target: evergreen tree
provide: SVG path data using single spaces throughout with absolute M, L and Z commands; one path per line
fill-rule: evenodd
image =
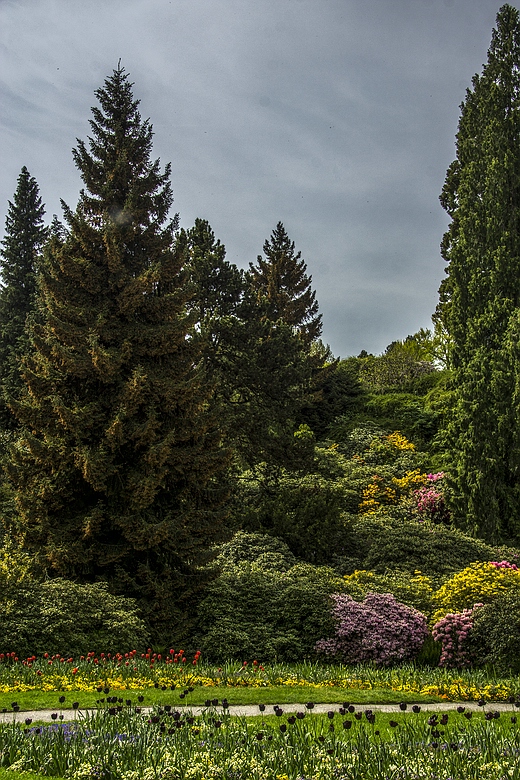
M 487 59 L 481 75 L 476 75 L 462 105 L 456 143 L 457 157 L 448 170 L 440 201 L 452 220 L 442 244 L 442 255 L 448 263 L 447 278 L 441 287 L 441 301 L 437 315 L 450 340 L 450 361 L 453 372 L 454 401 L 447 430 L 449 448 L 453 454 L 452 477 L 452 511 L 459 524 L 491 541 L 520 534 L 520 476 L 519 407 L 515 400 L 515 381 L 519 373 L 515 350 L 515 332 L 520 296 L 520 25 L 518 10 L 505 4 L 499 11 Z
M 322 327 L 315 293 L 311 287 L 312 278 L 306 274 L 306 265 L 280 222 L 264 245 L 264 257 L 258 256 L 256 265 L 251 263 L 245 278 L 245 288 L 241 310 L 242 329 L 241 348 L 235 352 L 235 374 L 239 382 L 239 391 L 235 394 L 238 425 L 242 438 L 242 448 L 247 465 L 267 464 L 270 475 L 282 466 L 292 470 L 306 467 L 313 452 L 312 432 L 300 428 L 305 419 L 303 410 L 319 400 L 324 378 L 334 365 L 326 366 L 330 359 L 330 351 L 319 342 Z
M 0 292 L 0 388 L 1 392 L 0 407 L 0 425 L 4 428 L 15 428 L 15 420 L 6 403 L 7 398 L 18 395 L 23 384 L 20 374 L 20 361 L 28 346 L 25 330 L 26 320 L 34 310 L 36 295 L 36 279 L 39 259 L 48 233 L 44 225 L 44 208 L 37 183 L 24 165 L 21 171 L 13 201 L 9 203 L 5 226 L 5 234 L 0 251 L 2 262 L 0 273 L 2 284 Z
M 237 354 L 241 349 L 243 325 L 240 319 L 244 287 L 243 274 L 237 267 L 226 260 L 225 246 L 216 238 L 207 220 L 196 219 L 194 227 L 187 231 L 188 268 L 191 284 L 191 297 L 188 304 L 203 346 L 203 363 L 207 378 L 214 388 L 212 403 L 219 420 L 219 424 L 229 445 L 236 440 L 236 421 L 234 411 L 238 383 L 236 370 Z
M 186 236 L 176 234 L 177 220 L 167 220 L 171 204 L 170 165 L 161 173 L 159 161 L 151 161 L 152 125 L 141 119 L 127 74 L 120 65 L 95 93 L 101 107 L 94 107 L 88 146 L 81 140 L 72 154 L 85 186 L 75 212 L 63 204 L 68 233 L 63 237 L 55 229 L 46 253 L 41 282 L 43 322 L 33 327 L 34 354 L 25 360 L 24 378 L 29 390 L 14 408 L 25 429 L 14 447 L 8 471 L 26 530 L 26 543 L 51 574 L 86 581 L 107 580 L 113 591 L 140 598 L 157 642 L 181 638 L 200 582 L 198 567 L 223 529 L 222 490 L 216 479 L 228 461 L 219 430 L 208 404 L 212 391 L 202 366 L 202 343 L 186 310 L 191 292 L 184 266 L 187 260 Z
M 242 274 L 239 269 L 225 259 L 226 253 L 225 246 L 216 238 L 208 222 L 202 219 L 196 219 L 194 227 L 187 232 L 189 253 L 190 257 L 189 266 L 192 281 L 194 285 L 193 306 L 197 309 L 198 321 L 202 324 L 234 313 L 242 291 Z
M 218 408 L 219 421 L 226 432 L 227 441 L 237 456 L 236 462 L 242 467 L 255 467 L 263 463 L 275 470 L 281 466 L 298 467 L 309 453 L 309 447 L 293 436 L 299 424 L 296 419 L 303 398 L 308 396 L 312 371 L 308 358 L 309 346 L 294 329 L 275 314 L 262 291 L 254 286 L 251 275 L 245 274 L 225 259 L 225 247 L 216 239 L 208 223 L 199 219 L 187 234 L 190 259 L 189 266 L 192 284 L 192 298 L 189 303 L 204 345 L 204 367 L 215 386 L 213 402 Z M 309 293 L 313 303 L 315 294 Z
M 306 275 L 307 267 L 301 256 L 301 252 L 295 253 L 295 245 L 289 238 L 283 224 L 279 221 L 269 240 L 265 241 L 263 249 L 265 257 L 257 256 L 257 266 L 250 263 L 251 288 L 255 291 L 259 299 L 264 301 L 268 319 L 274 322 L 280 321 L 296 329 L 303 342 L 308 346 L 320 337 L 322 329 L 322 317 L 318 314 L 319 308 L 315 293 L 311 287 L 312 277 Z

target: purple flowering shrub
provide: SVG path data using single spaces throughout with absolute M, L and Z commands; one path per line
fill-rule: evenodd
M 420 521 L 428 520 L 435 523 L 448 523 L 450 519 L 450 514 L 447 508 L 442 487 L 442 482 L 444 475 L 443 471 L 435 474 L 430 473 L 426 477 L 427 481 L 425 485 L 414 491 L 414 498 L 416 505 L 416 510 L 419 516 Z
M 439 666 L 454 668 L 466 667 L 471 665 L 471 660 L 467 648 L 467 640 L 473 626 L 473 609 L 466 609 L 459 613 L 448 613 L 432 627 L 432 635 L 435 640 L 441 642 L 442 650 L 439 662 Z
M 392 594 L 370 593 L 360 603 L 346 594 L 334 594 L 332 598 L 334 603 L 332 613 L 336 623 L 336 634 L 334 638 L 320 640 L 315 646 L 316 651 L 348 663 L 371 662 L 384 666 L 395 664 L 411 659 L 418 654 L 428 634 L 427 624 L 425 616 L 415 609 L 398 602 Z

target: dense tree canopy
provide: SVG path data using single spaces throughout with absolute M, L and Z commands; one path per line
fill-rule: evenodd
M 28 347 L 25 329 L 28 316 L 34 312 L 36 300 L 36 281 L 39 259 L 48 233 L 44 225 L 44 208 L 37 183 L 24 165 L 21 171 L 13 201 L 9 203 L 4 236 L 0 253 L 2 262 L 0 270 L 2 285 L 0 292 L 0 385 L 2 396 L 0 400 L 0 421 L 4 427 L 11 428 L 15 426 L 15 421 L 6 404 L 8 398 L 19 393 L 22 383 L 20 372 L 20 359 Z
M 222 491 L 215 479 L 228 461 L 209 402 L 212 391 L 202 366 L 202 344 L 186 308 L 191 293 L 184 267 L 187 259 L 186 236 L 176 236 L 176 220 L 167 221 L 172 201 L 169 166 L 161 173 L 159 161 L 151 161 L 152 126 L 141 119 L 127 74 L 120 66 L 95 94 L 101 107 L 94 107 L 88 146 L 80 140 L 73 156 L 85 185 L 75 212 L 64 205 L 69 234 L 63 239 L 55 232 L 46 252 L 41 281 L 42 322 L 31 329 L 35 352 L 25 361 L 24 376 L 28 391 L 16 406 L 16 414 L 25 429 L 13 448 L 9 474 L 26 531 L 26 541 L 50 574 L 85 580 L 107 579 L 114 590 L 145 599 L 155 636 L 182 635 L 187 604 L 197 586 L 196 567 L 220 532 Z
M 456 145 L 457 157 L 448 170 L 440 201 L 452 220 L 442 244 L 443 257 L 448 261 L 448 275 L 441 289 L 441 305 L 438 312 L 451 341 L 454 399 L 449 429 L 448 445 L 453 455 L 453 510 L 459 523 L 493 541 L 504 535 L 517 536 L 520 505 L 519 477 L 520 455 L 518 404 L 517 398 L 518 362 L 514 357 L 518 335 L 517 319 L 520 296 L 520 26 L 518 10 L 506 4 L 499 11 L 486 63 L 481 75 L 475 76 L 462 107 Z

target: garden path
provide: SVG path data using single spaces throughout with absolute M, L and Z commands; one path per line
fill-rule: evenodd
M 421 704 L 421 711 L 446 711 L 455 710 L 462 705 L 468 710 L 476 711 L 480 709 L 503 712 L 515 710 L 514 704 L 507 702 L 489 702 L 482 708 L 475 702 L 443 702 L 439 703 Z M 58 710 L 27 711 L 0 713 L 0 723 L 16 721 L 22 723 L 27 719 L 34 721 L 51 721 L 53 712 L 63 714 L 63 720 L 73 720 L 75 716 L 73 710 Z M 228 708 L 229 713 L 234 716 L 258 716 L 264 714 L 274 714 L 274 705 L 265 705 L 265 712 L 260 711 L 258 705 L 233 705 Z M 400 712 L 400 706 L 396 704 L 371 704 L 369 705 L 356 705 L 355 712 L 363 712 L 367 710 L 386 712 Z M 338 711 L 338 706 L 329 704 L 315 704 L 312 709 L 312 713 L 325 713 L 329 711 Z M 280 706 L 284 714 L 306 710 L 306 705 L 293 703 Z M 190 711 L 194 715 L 200 715 L 206 708 L 195 706 L 191 707 L 187 706 L 183 707 L 175 707 L 178 711 Z M 77 710 L 77 717 L 89 711 Z M 214 709 L 219 712 L 223 712 L 223 708 L 219 706 Z M 413 704 L 407 704 L 407 711 L 411 710 Z M 143 708 L 144 712 L 151 711 L 151 708 Z

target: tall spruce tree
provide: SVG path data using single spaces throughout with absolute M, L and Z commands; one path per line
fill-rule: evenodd
M 24 165 L 19 176 L 13 200 L 9 202 L 5 226 L 5 234 L 0 251 L 1 262 L 0 275 L 2 283 L 0 296 L 0 426 L 9 429 L 16 427 L 16 422 L 6 403 L 9 397 L 18 395 L 23 384 L 20 373 L 21 356 L 28 350 L 28 340 L 25 333 L 26 319 L 34 312 L 36 299 L 36 279 L 39 261 L 47 235 L 44 220 L 45 211 L 36 181 Z
M 456 141 L 457 157 L 448 170 L 440 201 L 452 220 L 441 247 L 443 256 L 448 263 L 447 278 L 441 286 L 441 302 L 437 314 L 450 340 L 450 360 L 453 370 L 454 401 L 447 431 L 448 446 L 453 455 L 452 480 L 452 511 L 459 524 L 493 542 L 506 537 L 520 538 L 520 459 L 518 387 L 519 365 L 516 352 L 518 315 L 520 303 L 520 24 L 518 10 L 505 4 L 498 13 L 487 60 L 481 75 L 476 75 L 463 103 Z
M 244 341 L 247 346 L 238 375 L 245 378 L 240 399 L 247 401 L 251 410 L 241 423 L 241 431 L 248 431 L 246 439 L 254 444 L 250 453 L 270 465 L 295 469 L 307 466 L 312 453 L 311 440 L 303 432 L 297 433 L 303 419 L 303 411 L 320 397 L 322 383 L 331 367 L 326 367 L 331 355 L 319 340 L 322 328 L 318 305 L 306 264 L 290 239 L 283 225 L 280 221 L 264 245 L 264 256 L 258 255 L 256 264 L 251 263 L 245 281 L 245 292 L 243 302 L 243 321 L 248 325 L 245 329 L 248 337 Z
M 88 145 L 79 140 L 73 155 L 85 186 L 74 212 L 63 203 L 68 232 L 63 238 L 55 230 L 45 256 L 41 284 L 42 323 L 33 327 L 34 354 L 25 361 L 24 376 L 28 391 L 14 409 L 25 430 L 15 445 L 8 471 L 26 531 L 26 543 L 51 574 L 87 581 L 108 580 L 112 590 L 139 598 L 157 641 L 180 639 L 186 629 L 200 580 L 197 568 L 222 530 L 222 489 L 216 479 L 228 460 L 219 429 L 208 404 L 212 391 L 202 367 L 202 344 L 186 311 L 191 292 L 184 266 L 187 260 L 186 237 L 176 234 L 177 221 L 167 219 L 171 205 L 170 165 L 161 173 L 159 161 L 151 161 L 152 125 L 141 119 L 127 74 L 120 65 L 95 93 L 100 105 L 94 108 Z
M 219 421 L 225 432 L 226 440 L 236 456 L 235 464 L 252 468 L 261 462 L 277 468 L 281 465 L 295 465 L 295 452 L 301 460 L 302 445 L 294 440 L 295 412 L 299 407 L 303 382 L 308 382 L 308 367 L 302 357 L 302 343 L 291 327 L 281 321 L 273 322 L 267 315 L 266 300 L 252 288 L 247 275 L 225 259 L 225 247 L 217 239 L 206 220 L 197 219 L 194 227 L 187 232 L 192 297 L 189 303 L 190 310 L 195 317 L 204 347 L 204 368 L 216 388 L 212 401 L 218 409 Z
M 307 275 L 307 267 L 299 252 L 295 253 L 295 245 L 289 238 L 283 224 L 279 221 L 269 240 L 265 241 L 263 249 L 265 257 L 258 256 L 256 265 L 250 262 L 250 283 L 252 289 L 265 306 L 266 317 L 273 322 L 280 321 L 294 328 L 307 347 L 320 337 L 322 330 L 322 321 L 315 293 L 311 288 L 312 278 Z

